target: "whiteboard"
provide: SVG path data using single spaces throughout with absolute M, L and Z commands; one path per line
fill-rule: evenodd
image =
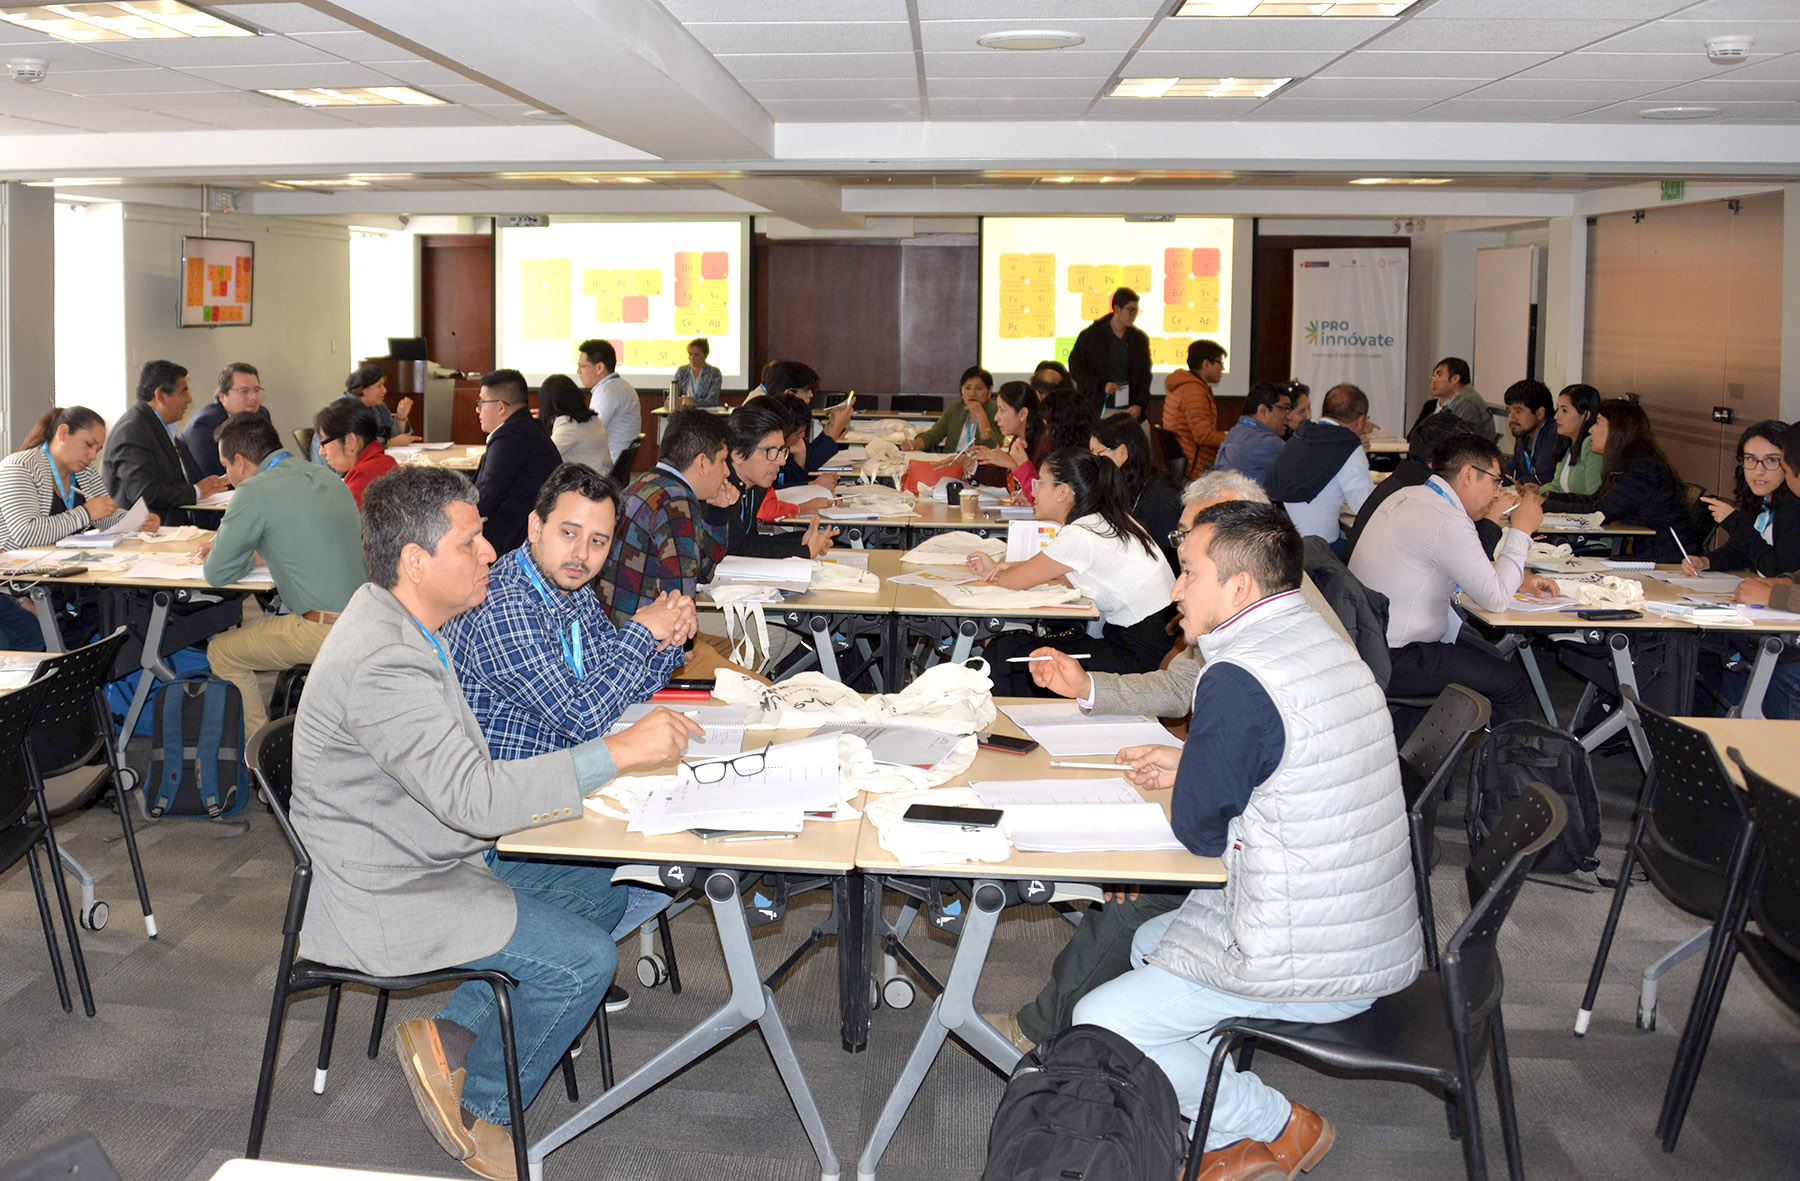
M 1530 372 L 1530 322 L 1536 266 L 1536 246 L 1526 245 L 1478 249 L 1474 355 L 1472 359 L 1472 377 L 1476 388 L 1491 405 L 1500 406 L 1504 390 L 1515 382 L 1534 375 Z

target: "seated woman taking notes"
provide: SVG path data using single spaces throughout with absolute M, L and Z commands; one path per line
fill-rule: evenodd
M 1067 447 L 1050 453 L 1038 481 L 1036 505 L 1039 519 L 1063 526 L 1041 552 L 1026 560 L 996 564 L 984 555 L 971 555 L 968 566 L 983 581 L 1014 589 L 1030 589 L 1066 575 L 1069 584 L 1094 601 L 1101 617 L 1102 633 L 1098 640 L 1081 633 L 1042 641 L 1030 631 L 1008 632 L 988 642 L 985 653 L 997 695 L 1041 695 L 1025 664 L 1008 664 L 1008 659 L 1046 646 L 1067 652 L 1089 652 L 1082 664 L 1092 672 L 1139 673 L 1156 669 L 1173 644 L 1166 627 L 1174 612 L 1171 597 L 1175 578 L 1158 545 L 1130 514 L 1129 495 L 1122 473 L 1110 460 Z
M 1596 495 L 1552 493 L 1543 498 L 1546 513 L 1587 513 L 1600 510 L 1606 523 L 1638 525 L 1656 530 L 1655 536 L 1637 539 L 1633 558 L 1669 563 L 1680 562 L 1693 539 L 1682 537 L 1678 546 L 1673 531 L 1684 527 L 1687 511 L 1685 488 L 1680 478 L 1656 443 L 1646 414 L 1638 404 L 1622 398 L 1602 400 L 1588 434 L 1587 446 L 1602 457 L 1603 481 Z

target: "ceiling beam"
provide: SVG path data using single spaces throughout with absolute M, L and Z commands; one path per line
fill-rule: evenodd
M 861 229 L 865 221 L 860 214 L 845 211 L 841 186 L 829 181 L 809 179 L 720 179 L 712 182 L 717 189 L 756 205 L 771 214 L 813 229 Z

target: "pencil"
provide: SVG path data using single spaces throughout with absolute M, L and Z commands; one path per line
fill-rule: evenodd
M 1012 663 L 1037 662 L 1053 659 L 1053 657 L 1047 656 L 1031 655 L 1033 656 L 1020 656 L 1008 658 L 1007 662 Z M 1072 659 L 1086 659 L 1091 658 L 1092 653 L 1058 653 L 1068 656 Z

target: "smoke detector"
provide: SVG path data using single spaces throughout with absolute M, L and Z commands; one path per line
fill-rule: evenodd
M 1705 39 L 1705 46 L 1709 61 L 1715 64 L 1732 65 L 1741 63 L 1748 58 L 1754 38 L 1748 35 L 1722 35 Z
M 40 83 L 47 77 L 49 65 L 46 60 L 34 58 L 18 58 L 7 60 L 6 67 L 9 75 L 13 81 L 28 84 Z

